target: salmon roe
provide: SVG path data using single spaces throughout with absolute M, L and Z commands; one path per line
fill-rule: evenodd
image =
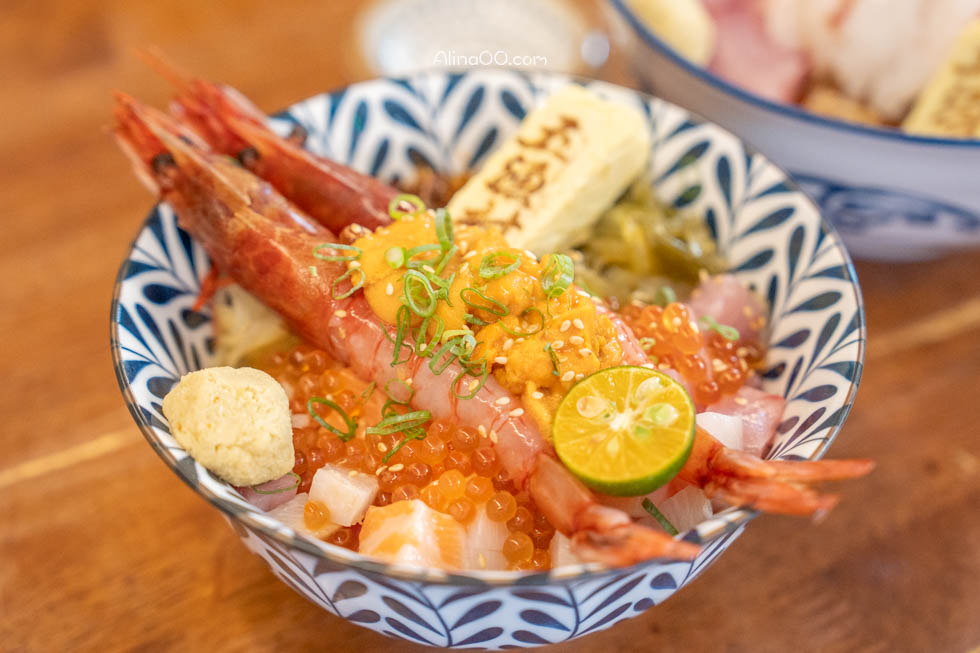
M 706 405 L 714 403 L 726 395 L 735 393 L 748 379 L 753 369 L 761 363 L 764 353 L 757 345 L 727 339 L 715 330 L 703 331 L 697 325 L 690 310 L 684 303 L 672 302 L 665 306 L 628 304 L 622 311 L 622 316 L 640 340 L 645 352 L 659 365 L 676 370 L 694 390 L 693 399 L 697 404 Z
M 328 463 L 378 476 L 379 490 L 373 505 L 383 506 L 397 501 L 420 499 L 433 509 L 448 514 L 463 525 L 469 524 L 482 510 L 490 520 L 506 524 L 509 534 L 502 545 L 510 569 L 543 570 L 550 567 L 549 546 L 556 531 L 525 490 L 520 492 L 502 468 L 493 446 L 493 434 L 482 428 L 460 427 L 440 419 L 427 425 L 425 439 L 406 442 L 386 461 L 382 460 L 404 439 L 402 433 L 365 435 L 363 421 L 371 421 L 369 385 L 361 381 L 323 351 L 302 343 L 290 351 L 271 353 L 258 365 L 284 386 L 294 418 L 293 438 L 295 453 L 294 472 L 300 476 L 299 492 L 308 492 L 315 472 Z M 316 395 L 336 402 L 352 419 L 360 418 L 356 437 L 346 443 L 308 417 L 307 401 Z M 324 541 L 357 551 L 360 525 L 336 529 Z M 326 506 L 309 504 L 303 518 L 312 526 L 327 520 Z M 345 425 L 325 410 L 317 413 L 341 431 Z

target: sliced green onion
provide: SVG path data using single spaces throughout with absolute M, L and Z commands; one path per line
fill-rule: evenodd
M 454 330 L 446 330 L 442 335 L 442 341 L 445 342 L 454 338 L 458 336 L 468 335 L 472 335 L 472 332 L 468 329 L 456 329 Z
M 420 410 L 398 415 L 392 415 L 383 419 L 376 425 L 365 430 L 365 433 L 372 435 L 385 435 L 405 430 L 413 427 L 420 426 L 431 419 L 431 413 L 427 410 Z
M 675 536 L 679 534 L 679 532 L 663 514 L 652 502 L 649 498 L 644 498 L 642 502 L 642 506 L 649 514 L 655 518 L 658 522 L 671 536 Z
M 365 400 L 369 398 L 374 391 L 376 387 L 376 382 L 372 381 L 361 394 L 361 398 Z
M 436 274 L 441 274 L 447 264 L 458 251 L 458 246 L 454 243 L 443 255 L 435 268 Z
M 335 279 L 332 285 L 332 295 L 334 299 L 343 299 L 349 297 L 362 288 L 366 279 L 366 275 L 362 269 L 358 268 L 349 268 L 345 274 Z M 361 273 L 360 280 L 355 284 L 351 283 L 351 288 L 347 291 L 341 294 L 337 294 L 338 284 L 351 277 L 352 273 L 356 271 Z
M 453 245 L 453 225 L 448 211 L 444 208 L 436 209 L 435 216 L 435 228 L 437 237 L 442 251 L 447 251 Z
M 436 292 L 432 287 L 427 277 L 416 270 L 408 270 L 404 275 L 404 301 L 412 312 L 422 317 L 429 317 L 435 313 L 438 300 L 436 296 Z M 421 293 L 421 297 L 416 295 Z
M 644 352 L 648 352 L 656 343 L 655 339 L 651 337 L 644 337 L 639 339 L 639 343 Z
M 386 464 L 399 450 L 409 442 L 413 440 L 424 440 L 427 434 L 423 428 L 419 427 L 404 430 L 405 435 L 403 439 L 392 448 L 381 460 L 382 464 Z
M 296 479 L 294 484 L 289 486 L 272 490 L 262 490 L 257 487 L 259 486 L 251 486 L 251 489 L 258 494 L 267 495 L 277 494 L 295 490 L 300 486 L 302 480 L 300 476 L 294 472 L 291 471 L 287 473 Z
M 431 284 L 436 288 L 435 293 L 436 300 L 445 300 L 450 307 L 454 305 L 450 302 L 449 291 L 456 275 L 455 271 L 449 278 L 443 278 L 434 272 L 423 271 L 422 274 L 424 274 Z
M 564 293 L 572 284 L 574 277 L 574 266 L 571 258 L 563 254 L 551 254 L 541 278 L 542 287 L 547 297 L 554 298 Z
M 482 260 L 478 270 L 479 276 L 485 279 L 496 279 L 504 276 L 508 274 L 519 267 L 521 263 L 521 259 L 519 255 L 511 252 L 494 252 L 485 256 Z M 511 259 L 509 263 L 500 264 L 497 259 L 505 259 L 509 257 Z
M 405 266 L 412 269 L 419 269 L 426 265 L 431 265 L 436 262 L 434 258 L 429 258 L 421 260 L 412 260 L 415 256 L 429 252 L 442 251 L 440 245 L 434 243 L 430 243 L 413 247 L 405 250 L 406 261 Z
M 427 317 L 421 322 L 414 335 L 416 346 L 415 351 L 418 356 L 431 356 L 435 346 L 439 343 L 445 327 L 444 322 L 441 317 L 437 315 Z M 431 338 L 427 336 L 429 329 L 430 320 L 435 320 L 436 326 L 434 334 Z
M 357 426 L 357 422 L 349 416 L 338 404 L 327 398 L 314 396 L 309 398 L 307 402 L 308 411 L 312 418 L 321 426 L 338 437 L 341 441 L 346 442 L 353 438 L 355 434 Z M 315 410 L 314 404 L 321 404 L 330 408 L 342 418 L 347 428 L 346 432 L 340 430 L 326 422 Z
M 337 262 L 351 261 L 356 260 L 361 256 L 362 252 L 360 248 L 349 245 L 337 243 L 324 243 L 313 248 L 313 256 L 318 259 L 326 261 Z M 349 255 L 331 254 L 329 255 L 318 252 L 322 249 L 327 249 L 341 251 L 349 251 L 354 253 Z
M 509 309 L 502 303 L 488 296 L 478 289 L 473 287 L 468 286 L 460 291 L 460 298 L 468 305 L 476 309 L 487 311 L 499 317 L 503 317 L 509 314 Z M 468 292 L 475 294 L 483 300 L 489 303 L 489 305 L 482 305 L 468 299 L 464 296 Z M 481 321 L 483 325 L 488 324 Z
M 385 385 L 384 391 L 391 402 L 401 405 L 408 405 L 413 397 L 414 397 L 415 391 L 408 383 L 400 379 L 396 378 L 388 381 Z M 408 394 L 406 399 L 400 399 L 392 392 L 391 387 L 392 383 L 396 383 L 407 391 Z
M 393 269 L 397 269 L 404 266 L 407 258 L 405 248 L 395 246 L 388 249 L 384 255 L 385 262 Z
M 415 216 L 420 214 L 426 210 L 426 206 L 422 200 L 417 196 L 413 194 L 400 194 L 393 198 L 389 204 L 388 211 L 391 218 L 396 221 L 406 216 Z M 402 209 L 403 202 L 409 205 L 415 209 L 409 212 Z
M 396 315 L 396 333 L 394 341 L 394 356 L 391 365 L 393 367 L 401 363 L 406 362 L 411 359 L 411 347 L 409 347 L 410 354 L 405 360 L 400 359 L 401 350 L 404 344 L 405 337 L 408 333 L 411 319 L 411 311 L 407 306 L 403 305 L 398 308 Z
M 523 332 L 511 329 L 505 325 L 502 321 L 499 323 L 501 328 L 507 333 L 515 337 L 528 337 L 542 331 L 546 320 L 544 313 L 539 309 L 535 307 L 529 307 L 520 314 L 520 318 L 523 319 L 525 315 L 531 312 L 537 313 L 541 318 L 541 323 L 538 328 L 532 331 Z
M 698 320 L 707 325 L 708 329 L 716 331 L 725 339 L 731 341 L 736 341 L 740 339 L 740 334 L 738 330 L 732 326 L 720 324 L 713 318 L 710 316 L 703 316 Z
M 544 346 L 544 351 L 549 353 L 552 363 L 553 367 L 552 374 L 559 377 L 559 361 L 556 353 L 553 348 L 550 342 Z
M 677 301 L 677 296 L 672 286 L 664 285 L 659 287 L 654 295 L 654 303 L 663 306 Z
M 451 386 L 453 395 L 457 398 L 467 400 L 471 399 L 476 395 L 486 382 L 488 375 L 488 370 L 484 369 L 480 375 L 472 375 L 466 370 L 461 371 L 454 379 Z M 468 394 L 463 395 L 458 393 L 457 389 L 459 382 L 464 376 L 472 376 L 480 378 L 477 384 Z

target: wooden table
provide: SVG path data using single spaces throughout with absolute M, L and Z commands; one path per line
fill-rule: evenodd
M 109 298 L 116 269 L 150 201 L 105 133 L 111 88 L 122 88 L 152 102 L 163 103 L 168 89 L 133 57 L 131 48 L 153 42 L 202 75 L 229 81 L 253 96 L 262 107 L 275 108 L 364 75 L 351 54 L 350 22 L 358 9 L 356 2 L 298 2 L 272 11 L 268 2 L 237 2 L 234 11 L 190 0 L 141 4 L 107 0 L 80 3 L 55 0 L 7 5 L 0 26 L 0 180 L 0 362 L 2 433 L 0 440 L 0 651 L 292 650 L 377 651 L 413 649 L 331 617 L 292 592 L 245 550 L 215 512 L 174 476 L 145 444 L 125 409 L 111 369 L 108 347 Z M 856 408 L 831 453 L 836 456 L 871 456 L 880 463 L 872 477 L 848 485 L 844 502 L 820 525 L 779 517 L 761 517 L 719 562 L 677 597 L 631 621 L 563 648 L 570 651 L 786 651 L 965 651 L 980 644 L 980 396 L 980 264 L 976 253 L 940 261 L 905 265 L 859 264 L 870 333 L 867 368 Z

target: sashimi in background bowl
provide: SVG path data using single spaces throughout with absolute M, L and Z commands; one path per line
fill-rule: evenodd
M 894 129 L 870 127 L 817 115 L 797 106 L 771 101 L 741 88 L 681 56 L 648 28 L 624 0 L 607 0 L 614 29 L 643 85 L 659 96 L 695 112 L 732 131 L 789 172 L 818 205 L 826 218 L 836 226 L 853 256 L 860 258 L 901 261 L 935 258 L 958 250 L 980 247 L 980 140 L 937 138 L 913 135 Z
M 817 207 L 777 168 L 724 130 L 663 101 L 629 89 L 560 75 L 489 69 L 463 72 L 426 72 L 407 78 L 366 81 L 300 102 L 273 120 L 274 129 L 285 135 L 296 122 L 307 129 L 309 148 L 390 182 L 412 178 L 421 163 L 448 174 L 474 168 L 518 126 L 527 111 L 569 81 L 578 81 L 602 95 L 633 106 L 643 112 L 654 139 L 645 175 L 658 199 L 704 216 L 734 274 L 766 296 L 771 306 L 771 342 L 763 388 L 788 399 L 770 457 L 791 460 L 820 458 L 841 427 L 853 403 L 862 370 L 865 330 L 860 292 L 850 260 L 834 230 L 821 220 Z M 247 547 L 263 559 L 277 577 L 329 613 L 384 634 L 421 644 L 463 648 L 527 647 L 566 641 L 609 627 L 661 603 L 719 557 L 756 513 L 732 507 L 684 534 L 684 539 L 704 544 L 701 554 L 692 562 L 652 560 L 622 570 L 582 564 L 535 574 L 500 571 L 444 571 L 387 564 L 298 534 L 256 508 L 188 456 L 171 435 L 161 409 L 162 398 L 183 373 L 213 364 L 214 336 L 209 311 L 192 308 L 210 264 L 203 248 L 178 226 L 169 206 L 160 204 L 148 215 L 119 271 L 111 312 L 111 348 L 119 384 L 131 413 L 155 452 L 192 488 L 222 512 Z

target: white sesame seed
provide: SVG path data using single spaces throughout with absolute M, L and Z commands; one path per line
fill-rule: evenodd
M 482 425 L 478 425 L 477 430 L 479 434 L 483 437 L 487 437 L 487 430 L 485 426 L 481 424 Z
M 403 382 L 408 385 L 412 385 L 413 381 L 413 378 L 408 378 L 403 381 Z
M 671 322 L 674 327 L 680 327 L 682 323 L 682 321 L 680 317 L 674 317 Z
M 712 367 L 715 372 L 719 372 L 723 371 L 727 367 L 724 362 L 714 357 L 711 361 Z
M 587 348 L 581 348 L 578 353 L 582 356 L 590 356 L 593 354 L 592 353 L 591 349 Z
M 489 433 L 489 438 L 495 445 L 498 441 L 498 436 L 496 431 L 492 429 Z
M 748 400 L 746 398 L 742 397 L 734 397 L 734 402 L 739 405 L 743 405 L 743 406 L 748 404 Z
M 378 442 L 377 447 L 378 451 L 382 453 L 386 453 L 388 451 L 388 447 L 382 442 Z
M 522 337 L 521 337 L 516 340 L 516 341 L 518 344 L 522 343 L 526 341 L 526 338 Z
M 511 410 L 509 414 L 512 417 L 519 417 L 523 415 L 524 413 L 524 409 L 522 408 L 514 408 L 516 409 Z
M 526 249 L 525 251 L 524 249 L 524 253 L 533 260 L 536 260 L 536 255 L 531 251 Z
M 402 471 L 405 467 L 403 463 L 398 463 L 389 467 L 389 471 L 393 472 L 397 472 Z
M 583 321 L 579 318 L 575 318 L 573 321 L 574 326 L 579 329 L 584 329 L 585 327 Z
M 534 391 L 531 396 L 535 399 L 541 399 L 545 396 L 542 392 L 538 391 Z
M 502 365 L 506 365 L 508 360 L 506 356 L 499 356 L 494 359 L 495 364 L 496 363 Z
M 334 312 L 334 315 L 337 317 L 342 318 L 347 316 L 347 312 L 345 310 L 339 309 Z
M 391 297 L 394 293 L 394 289 L 393 284 L 389 282 L 386 287 L 386 294 Z
M 511 399 L 509 397 L 505 396 L 497 399 L 495 402 L 498 405 L 506 405 L 506 404 L 510 403 Z
M 567 331 L 571 326 L 571 321 L 569 320 L 564 320 L 561 325 L 560 327 L 560 331 L 563 332 Z
M 349 264 L 349 268 L 353 269 L 361 267 L 361 263 L 358 261 L 350 261 Z
M 514 343 L 514 341 L 512 338 L 508 338 L 504 343 L 503 348 L 502 346 L 503 351 L 507 351 L 511 349 Z
M 749 350 L 745 347 L 740 347 L 736 349 L 736 353 L 738 357 L 744 358 L 748 356 Z
M 575 373 L 573 371 L 569 370 L 562 375 L 561 380 L 561 381 L 566 382 L 571 381 L 574 377 Z
M 580 336 L 576 335 L 570 337 L 569 340 L 570 343 L 576 346 L 582 346 L 585 342 L 584 338 Z
M 469 259 L 476 255 L 477 254 L 476 250 L 471 250 L 473 251 L 469 251 L 464 255 L 464 259 Z
M 434 268 L 431 266 L 426 264 L 422 266 L 423 271 L 424 271 L 430 274 L 434 274 Z
M 479 379 L 475 379 L 470 382 L 470 383 L 468 387 L 468 392 L 472 392 L 476 389 L 479 384 Z
M 375 472 L 375 475 L 379 475 L 383 473 L 387 468 L 385 465 L 382 465 L 377 468 Z
M 556 340 L 551 343 L 553 349 L 560 349 L 565 345 L 564 341 L 559 339 L 560 340 Z
M 584 373 L 578 373 L 575 377 L 576 380 L 581 380 L 585 377 Z
M 352 478 L 358 475 L 359 472 L 356 470 L 350 470 L 348 476 Z

